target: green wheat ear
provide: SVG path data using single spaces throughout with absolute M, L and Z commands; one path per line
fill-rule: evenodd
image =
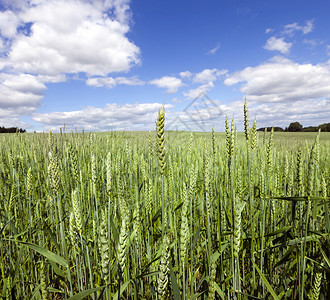
M 254 123 L 250 131 L 249 135 L 250 135 L 251 144 L 251 148 L 252 152 L 256 147 L 257 143 L 257 122 L 255 118 Z
M 217 298 L 215 298 L 216 289 L 215 285 L 216 275 L 216 269 L 217 267 L 214 255 L 212 255 L 211 259 L 210 270 L 209 283 L 208 300 L 212 300 Z
M 164 233 L 163 239 L 161 257 L 159 267 L 159 275 L 157 284 L 158 286 L 158 293 L 161 299 L 164 297 L 168 283 L 169 279 L 169 270 L 170 250 L 170 240 L 168 235 Z
M 7 279 L 7 283 L 6 294 L 6 298 L 4 299 L 11 299 L 12 294 L 11 293 L 12 279 L 10 275 Z
M 126 264 L 126 254 L 128 235 L 128 214 L 124 215 L 122 219 L 122 223 L 120 231 L 118 244 L 117 247 L 118 260 L 120 268 L 121 273 L 124 273 L 125 268 Z
M 314 276 L 314 283 L 310 292 L 310 299 L 315 300 L 321 299 L 320 298 L 320 296 L 321 286 L 323 274 L 321 270 L 317 270 L 317 271 Z
M 53 155 L 53 154 L 50 150 L 49 154 L 49 158 L 48 173 L 50 178 L 51 186 L 54 192 L 54 194 L 57 194 L 59 190 L 60 179 L 59 174 L 59 168 L 56 155 Z
M 242 212 L 246 203 L 242 201 L 236 195 L 235 199 L 235 203 L 234 220 L 234 228 L 233 243 L 234 253 L 234 257 L 237 258 L 240 250 L 241 244 L 241 228 Z
M 77 165 L 78 161 L 77 156 L 77 152 L 75 148 L 74 149 L 72 145 L 69 148 L 69 155 L 71 164 L 71 168 L 73 176 L 77 184 L 79 182 L 78 167 Z
M 78 229 L 79 234 L 82 234 L 82 230 L 83 230 L 81 214 L 80 208 L 80 204 L 78 199 L 77 190 L 73 190 L 71 196 L 72 200 L 72 204 L 75 218 L 76 225 L 77 231 Z
M 111 159 L 111 155 L 110 150 L 107 155 L 106 162 L 106 188 L 108 197 L 110 197 L 110 195 L 112 188 L 112 168 Z
M 249 143 L 249 121 L 248 110 L 247 101 L 245 97 L 244 106 L 244 130 L 247 143 L 248 141 Z
M 102 218 L 100 226 L 100 240 L 101 248 L 100 246 L 101 260 L 101 264 L 104 282 L 107 284 L 108 283 L 109 275 L 109 265 L 110 261 L 109 256 L 108 235 L 107 224 L 107 212 L 104 210 L 102 210 Z
M 14 209 L 16 201 L 16 191 L 14 183 L 13 185 L 12 183 L 10 195 L 8 208 L 9 214 L 10 216 L 14 214 Z
M 49 294 L 47 288 L 47 278 L 46 276 L 44 263 L 42 261 L 40 268 L 40 282 L 42 294 L 42 299 L 45 300 L 49 299 Z
M 186 185 L 184 183 L 182 194 L 183 203 L 182 210 L 182 216 L 180 232 L 180 260 L 182 265 L 184 264 L 186 255 L 187 253 L 187 244 L 189 239 L 189 235 L 188 214 L 188 208 L 189 202 Z
M 164 134 L 165 114 L 165 109 L 163 105 L 159 111 L 156 125 L 157 133 L 157 138 L 158 154 L 160 166 L 160 172 L 162 176 L 164 174 L 165 166 L 165 158 L 164 139 Z
M 27 181 L 26 185 L 27 187 L 27 192 L 28 196 L 31 196 L 32 195 L 33 185 L 33 181 L 32 170 L 30 166 L 27 173 Z

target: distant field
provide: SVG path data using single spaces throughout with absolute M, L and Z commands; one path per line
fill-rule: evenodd
M 274 132 L 274 139 L 283 140 L 303 141 L 306 140 L 308 141 L 313 140 L 315 139 L 318 133 L 316 132 Z M 320 137 L 320 141 L 330 141 L 330 132 L 321 132 Z M 262 136 L 263 133 L 259 133 L 259 136 Z
M 274 132 L 274 140 L 282 141 L 286 141 L 290 143 L 309 141 L 314 141 L 318 133 L 316 132 Z M 126 137 L 131 138 L 144 137 L 144 138 L 148 137 L 149 133 L 148 131 L 127 131 L 123 132 L 103 132 L 97 134 L 104 135 L 109 135 L 117 136 L 122 138 Z M 190 131 L 168 131 L 164 133 L 171 138 L 177 138 L 190 139 Z M 210 128 L 210 132 L 194 132 L 194 135 L 199 138 L 211 138 L 212 133 Z M 330 141 L 330 132 L 321 132 L 320 137 L 320 141 Z M 215 136 L 221 139 L 225 140 L 226 136 L 225 132 L 215 132 Z M 238 132 L 237 136 L 240 140 L 245 138 L 244 132 Z M 264 132 L 257 132 L 258 140 L 263 140 Z M 270 135 L 270 132 L 265 133 L 268 139 Z

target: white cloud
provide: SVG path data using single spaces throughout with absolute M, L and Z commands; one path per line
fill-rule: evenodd
M 292 45 L 292 43 L 289 43 L 285 42 L 283 38 L 277 38 L 273 36 L 267 40 L 266 44 L 264 47 L 264 49 L 272 51 L 280 51 L 280 52 L 285 54 L 288 53 Z
M 99 5 L 93 5 L 87 1 L 58 1 L 51 0 L 47 1 L 41 1 L 35 6 L 30 7 L 20 14 L 20 21 L 26 23 L 32 22 L 30 35 L 17 35 L 8 54 L 12 67 L 19 72 L 25 72 L 50 75 L 62 73 L 75 73 L 84 72 L 90 75 L 106 75 L 112 72 L 128 71 L 132 65 L 140 63 L 139 48 L 127 39 L 125 35 L 129 29 L 128 25 L 115 19 L 106 18 L 104 8 Z
M 180 72 L 179 74 L 181 78 L 186 79 L 187 79 L 191 78 L 193 74 L 189 71 L 183 71 L 185 72 Z
M 283 128 L 288 127 L 291 122 L 299 121 L 304 127 L 311 126 L 315 126 L 329 122 L 330 108 L 330 98 L 321 100 L 317 99 L 312 99 L 308 101 L 299 100 L 293 103 L 257 103 L 251 100 L 250 96 L 247 96 L 249 114 L 250 118 L 250 122 L 256 118 L 257 122 L 257 127 L 279 126 Z M 244 103 L 244 99 L 237 101 L 232 101 L 227 104 L 222 104 L 224 101 L 217 101 L 219 109 L 222 111 L 222 123 L 220 123 L 220 128 L 224 129 L 226 115 L 230 120 L 234 116 L 236 126 L 240 132 L 244 130 L 244 115 L 243 111 Z
M 216 46 L 216 47 L 213 48 L 207 52 L 207 54 L 212 55 L 214 55 L 220 48 L 220 44 L 219 42 Z
M 310 20 L 306 21 L 306 26 L 297 25 L 299 24 L 295 22 L 295 23 L 285 25 L 283 33 L 286 34 L 291 35 L 295 32 L 297 31 L 301 31 L 303 34 L 307 34 L 313 31 L 314 29 L 314 20 Z
M 305 127 L 313 125 L 314 126 L 329 122 L 328 117 L 330 114 L 330 98 L 321 100 L 316 99 L 312 99 L 308 101 L 296 101 L 294 104 L 290 103 L 259 103 L 251 101 L 250 97 L 247 97 L 250 120 L 251 125 L 255 117 L 257 121 L 257 127 L 275 126 L 279 126 L 283 128 L 287 127 L 292 122 L 298 121 Z M 192 108 L 186 112 L 174 112 L 173 125 L 169 120 L 170 129 L 194 130 L 211 131 L 212 125 L 214 125 L 216 131 L 224 130 L 226 115 L 230 120 L 234 116 L 235 124 L 240 132 L 244 130 L 244 115 L 243 111 L 244 103 L 244 99 L 236 101 L 226 101 L 214 99 L 211 104 L 206 107 L 200 104 L 197 105 L 197 109 Z M 178 118 L 174 123 L 175 118 Z
M 313 125 L 314 126 L 328 122 L 328 117 L 330 114 L 330 99 L 322 99 L 324 100 L 313 99 L 309 101 L 296 101 L 294 104 L 290 103 L 259 103 L 251 101 L 250 97 L 247 97 L 250 120 L 251 126 L 255 117 L 257 119 L 257 128 L 269 126 L 279 126 L 283 128 L 288 127 L 291 122 L 299 121 L 305 127 Z M 194 130 L 211 131 L 212 125 L 214 125 L 216 131 L 224 130 L 226 115 L 230 121 L 234 116 L 235 124 L 240 132 L 244 130 L 244 114 L 243 110 L 244 104 L 244 99 L 236 101 L 225 101 L 215 99 L 206 107 L 198 103 L 197 109 L 192 107 L 189 111 L 175 112 L 174 115 L 177 119 L 173 118 L 173 125 L 169 120 L 170 129 Z
M 224 83 L 229 86 L 239 83 L 242 83 L 240 91 L 245 94 L 250 101 L 267 103 L 274 102 L 291 103 L 295 101 L 310 101 L 314 99 L 319 99 L 325 97 L 330 97 L 330 62 L 323 64 L 299 64 L 282 57 L 275 57 L 269 61 L 255 67 L 249 67 L 228 76 Z
M 17 117 L 15 117 L 15 112 L 3 111 L 0 108 L 0 118 L 1 126 L 8 128 L 11 127 L 16 127 L 25 129 L 29 129 L 30 127 L 29 123 L 23 122 Z M 8 116 L 9 113 L 12 113 L 9 117 Z
M 195 131 L 199 131 L 210 132 L 213 124 L 218 130 L 221 128 L 222 118 L 223 113 L 219 106 L 219 101 L 211 101 L 200 99 L 196 99 L 196 103 L 195 101 L 184 110 L 180 111 L 175 111 L 168 115 L 168 121 L 165 126 L 165 130 L 178 130 Z
M 305 127 L 313 125 L 319 125 L 323 123 L 328 122 L 328 117 L 330 114 L 330 100 L 328 99 L 319 100 L 315 99 L 312 99 L 308 101 L 303 101 L 297 100 L 294 104 L 290 103 L 270 103 L 257 105 L 251 108 L 251 116 L 256 116 L 258 122 L 261 126 L 258 127 L 271 126 L 280 126 L 284 128 L 288 126 L 292 122 L 297 121 L 301 123 Z
M 39 80 L 44 83 L 54 83 L 65 82 L 66 80 L 66 75 L 64 74 L 60 74 L 56 75 L 52 75 L 54 76 L 46 75 L 39 75 L 37 76 L 38 80 Z
M 105 87 L 104 86 L 111 89 L 112 88 L 116 86 L 116 82 L 114 78 L 110 77 L 99 77 L 95 78 L 90 78 L 86 80 L 86 84 L 89 86 L 101 87 Z
M 68 129 L 74 129 L 74 128 L 97 131 L 122 130 L 144 130 L 148 129 L 153 130 L 155 126 L 154 120 L 156 120 L 161 103 L 142 103 L 119 105 L 114 103 L 110 103 L 101 108 L 90 106 L 78 111 L 42 113 L 35 113 L 33 116 L 34 121 L 42 123 L 45 127 L 50 128 L 57 129 L 65 124 Z M 166 111 L 174 106 L 168 104 L 165 107 Z
M 194 99 L 200 97 L 205 94 L 214 87 L 214 86 L 213 82 L 209 82 L 207 83 L 202 85 L 194 89 L 191 89 L 187 92 L 183 92 L 183 95 L 188 99 Z
M 270 28 L 266 28 L 265 33 L 267 34 L 273 31 L 274 30 Z
M 0 75 L 0 108 L 17 108 L 22 107 L 29 108 L 33 111 L 36 107 L 40 105 L 43 96 L 42 91 L 46 89 L 46 87 L 43 83 L 39 81 L 37 77 L 32 75 L 26 74 L 21 74 L 19 75 L 2 73 Z M 24 109 L 25 112 L 31 110 L 27 109 Z
M 36 78 L 38 77 L 28 74 L 13 75 L 11 74 L 0 74 L 1 84 L 12 90 L 18 91 L 21 92 L 30 92 L 36 94 L 41 94 L 42 90 L 46 89 L 46 86 L 41 82 Z
M 14 37 L 17 31 L 16 28 L 18 26 L 19 22 L 19 20 L 15 14 L 11 11 L 0 11 L 0 32 L 3 37 L 10 38 Z
M 222 75 L 226 74 L 227 72 L 227 70 L 210 69 L 206 69 L 201 72 L 194 75 L 193 82 L 198 83 L 206 83 L 212 81 L 214 81 Z
M 205 69 L 202 71 L 198 73 L 192 73 L 189 71 L 181 72 L 180 74 L 181 78 L 190 79 L 192 84 L 197 84 L 195 83 L 202 84 L 196 88 L 190 89 L 187 91 L 182 93 L 186 97 L 186 101 L 188 99 L 194 99 L 199 97 L 204 94 L 205 94 L 214 87 L 214 86 L 213 82 L 220 78 L 220 77 L 228 72 L 227 70 L 219 70 L 215 68 L 213 69 Z M 174 102 L 182 102 L 182 100 L 175 99 Z
M 44 83 L 65 81 L 69 74 L 77 76 L 82 73 L 92 76 L 101 76 L 106 77 L 109 73 L 129 71 L 132 66 L 140 64 L 140 48 L 127 38 L 130 23 L 129 0 L 32 0 L 2 0 L 3 9 L 0 13 L 0 69 L 2 73 L 0 84 L 0 107 L 29 107 L 33 110 L 40 104 L 43 97 L 42 92 L 46 87 Z M 138 80 L 133 78 L 117 77 L 116 84 L 141 84 Z
M 167 89 L 167 93 L 176 93 L 178 89 L 179 88 L 184 85 L 183 84 L 180 78 L 168 76 L 164 76 L 164 77 L 150 81 L 149 83 L 155 85 L 160 88 L 165 88 Z
M 132 77 L 119 77 L 115 78 L 115 79 L 117 83 L 118 84 L 131 85 L 135 86 L 136 85 L 143 85 L 146 83 L 138 78 L 139 77 L 134 76 Z
M 181 103 L 185 101 L 186 100 L 176 98 L 175 96 L 173 99 L 172 97 L 172 102 L 175 103 Z
M 146 82 L 142 81 L 135 76 L 131 77 L 119 77 L 115 78 L 109 77 L 100 77 L 90 78 L 86 80 L 86 84 L 89 86 L 102 87 L 112 88 L 116 86 L 117 84 L 132 85 L 144 85 L 145 83 Z

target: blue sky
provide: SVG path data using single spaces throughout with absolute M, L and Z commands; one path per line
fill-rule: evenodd
M 269 126 L 287 126 L 295 120 L 306 126 L 329 122 L 330 110 L 330 21 L 328 16 L 330 11 L 330 1 L 321 0 L 265 1 L 207 0 L 203 1 L 109 0 L 0 0 L 0 126 L 17 126 L 32 131 L 57 131 L 65 124 L 67 130 L 105 131 L 110 130 L 153 130 L 158 108 L 164 104 L 166 109 L 166 121 L 168 129 L 210 131 L 214 124 L 216 131 L 223 130 L 225 117 L 234 118 L 239 131 L 243 129 L 243 102 L 245 96 L 248 100 L 250 120 L 257 119 L 258 127 Z

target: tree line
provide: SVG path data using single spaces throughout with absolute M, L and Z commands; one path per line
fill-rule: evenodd
M 312 126 L 304 127 L 298 122 L 291 122 L 289 126 L 284 129 L 280 127 L 274 127 L 274 131 L 285 132 L 317 132 L 320 130 L 323 132 L 330 132 L 330 123 L 325 123 L 318 126 Z M 268 132 L 269 131 L 273 128 L 271 127 L 262 127 L 264 128 L 259 128 L 258 131 L 265 131 L 266 128 Z
M 3 127 L 0 127 L 0 133 L 24 133 L 27 131 L 23 129 L 22 128 L 14 127 L 7 128 Z

